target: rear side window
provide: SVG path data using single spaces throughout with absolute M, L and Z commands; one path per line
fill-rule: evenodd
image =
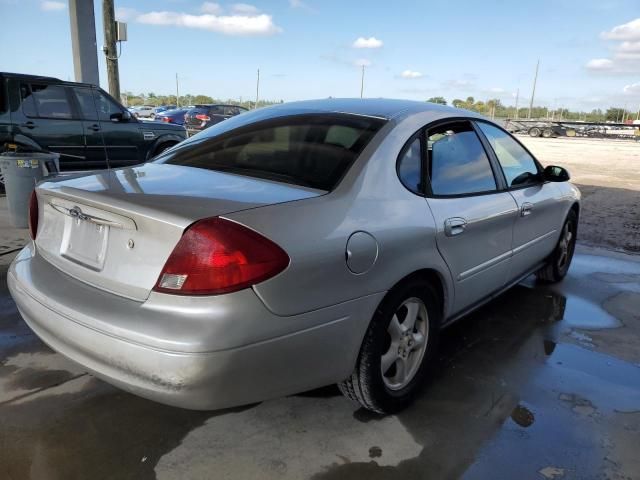
M 443 125 L 427 130 L 428 170 L 432 193 L 436 195 L 464 195 L 488 192 L 496 190 L 496 184 L 489 160 L 479 138 L 469 122 L 463 121 Z
M 282 117 L 250 124 L 193 144 L 188 143 L 158 159 L 159 163 L 181 165 L 285 182 L 325 190 L 332 190 L 343 176 L 366 145 L 385 122 L 381 119 L 340 114 L 313 114 Z
M 398 175 L 401 181 L 406 188 L 415 193 L 421 193 L 421 187 L 422 160 L 421 145 L 421 137 L 418 136 L 408 144 L 402 152 L 398 161 Z
M 57 85 L 45 85 L 31 84 L 31 95 L 35 101 L 37 116 L 46 118 L 61 119 L 72 119 L 72 110 L 67 96 L 65 87 Z
M 539 182 L 540 181 L 538 168 L 534 159 L 524 148 L 507 133 L 495 126 L 482 122 L 477 122 L 477 124 L 488 140 L 498 159 L 506 178 L 508 186 L 513 187 L 517 187 Z

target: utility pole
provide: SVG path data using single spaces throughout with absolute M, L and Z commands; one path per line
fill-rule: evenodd
M 625 119 L 627 112 L 627 104 L 625 103 L 623 108 L 622 119 L 621 123 L 625 123 Z
M 363 64 L 361 67 L 361 85 L 360 98 L 363 98 L 364 80 L 365 69 L 365 65 Z
M 256 91 L 256 99 L 254 109 L 257 109 L 259 98 L 259 92 L 260 74 L 260 70 L 258 67 L 257 72 Z
M 639 121 L 640 119 L 640 107 L 639 107 L 636 118 L 636 121 Z
M 118 53 L 116 47 L 117 34 L 114 7 L 114 0 L 103 0 L 102 4 L 103 10 L 104 48 L 106 60 L 109 92 L 116 99 L 120 99 L 120 91 L 118 61 Z
M 517 119 L 519 118 L 518 104 L 519 102 L 519 87 L 518 87 L 516 95 L 515 106 L 515 113 L 514 118 Z
M 537 79 L 540 60 L 538 59 L 536 66 L 533 85 L 532 93 L 528 112 L 528 119 L 532 118 L 531 117 L 533 105 L 535 94 Z
M 176 107 L 178 108 L 180 107 L 179 98 L 179 84 L 178 73 L 176 73 Z

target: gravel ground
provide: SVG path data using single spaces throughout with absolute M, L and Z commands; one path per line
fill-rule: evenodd
M 546 139 L 523 136 L 519 138 L 544 165 L 559 165 L 568 169 L 574 182 L 582 191 L 583 201 L 580 222 L 579 241 L 584 244 L 640 254 L 640 142 L 591 139 L 565 138 Z

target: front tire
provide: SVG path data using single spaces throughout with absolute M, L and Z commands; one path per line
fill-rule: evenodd
M 539 270 L 536 274 L 537 279 L 546 283 L 555 283 L 561 281 L 566 275 L 569 269 L 575 249 L 577 233 L 578 217 L 575 211 L 571 210 L 568 215 L 563 226 L 558 244 L 547 261 L 546 265 Z
M 350 377 L 338 384 L 339 389 L 347 397 L 373 412 L 384 414 L 397 412 L 408 406 L 420 391 L 437 348 L 441 318 L 438 298 L 433 288 L 425 280 L 413 279 L 395 288 L 385 298 L 376 311 L 365 335 L 356 366 Z

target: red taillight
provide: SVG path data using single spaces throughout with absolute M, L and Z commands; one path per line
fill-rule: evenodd
M 37 196 L 35 190 L 31 194 L 29 202 L 28 219 L 28 223 L 31 239 L 35 240 L 37 234 L 39 214 Z
M 204 114 L 197 114 L 196 113 L 195 118 L 202 121 L 209 121 L 210 119 L 210 117 Z
M 192 295 L 211 295 L 234 292 L 243 289 L 272 277 L 283 271 L 289 265 L 289 257 L 279 246 L 256 232 L 231 221 L 215 217 L 199 221 L 188 227 L 167 261 L 154 288 L 157 292 Z
M 162 122 L 166 123 L 170 123 L 170 118 L 168 117 L 162 117 Z

